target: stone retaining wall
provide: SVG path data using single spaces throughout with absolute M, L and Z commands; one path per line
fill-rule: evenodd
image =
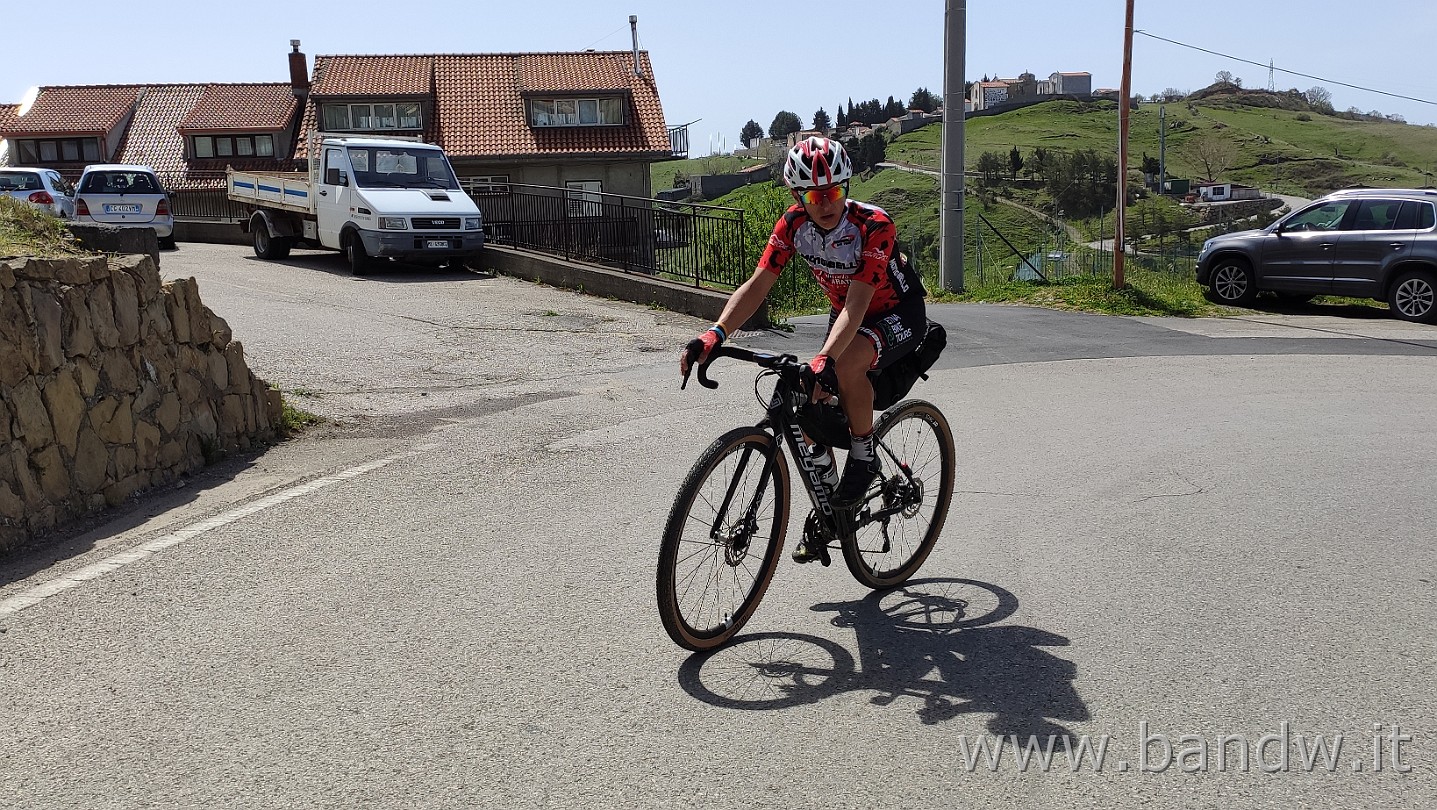
M 169 483 L 224 451 L 241 450 L 275 438 L 281 407 L 280 394 L 251 373 L 227 323 L 203 305 L 194 278 L 162 283 L 155 261 L 147 254 L 108 258 L 0 260 L 0 552 L 83 514 L 118 504 L 140 490 Z

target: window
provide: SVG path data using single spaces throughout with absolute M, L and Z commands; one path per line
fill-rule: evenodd
M 418 102 L 397 102 L 391 103 L 337 104 L 323 104 L 323 125 L 326 131 L 418 130 L 423 128 L 421 106 Z
M 574 217 L 597 217 L 602 215 L 602 183 L 598 181 L 567 181 L 568 215 Z
M 537 127 L 598 126 L 624 124 L 624 100 L 620 96 L 599 98 L 577 98 L 531 99 L 529 105 L 531 125 Z
M 1401 205 L 1400 201 L 1372 199 L 1366 199 L 1359 203 L 1357 212 L 1352 224 L 1347 230 L 1361 231 L 1384 230 L 1394 230 L 1398 212 Z
M 210 136 L 193 136 L 193 156 L 198 159 L 235 156 L 248 157 L 253 156 L 274 157 L 274 135 Z
M 472 176 L 459 179 L 461 187 L 468 195 L 490 194 L 508 194 L 509 175 L 490 175 L 488 176 Z
M 1400 230 L 1427 230 L 1432 228 L 1437 220 L 1437 215 L 1432 204 L 1423 202 L 1407 201 L 1402 204 L 1402 208 L 1397 218 L 1395 229 Z
M 1283 223 L 1282 230 L 1287 231 L 1330 231 L 1338 228 L 1348 209 L 1351 201 L 1333 201 L 1309 208 L 1291 217 Z
M 100 160 L 99 141 L 94 138 L 67 138 L 69 139 L 18 140 L 18 149 L 21 162 L 29 163 L 44 162 L 94 162 Z

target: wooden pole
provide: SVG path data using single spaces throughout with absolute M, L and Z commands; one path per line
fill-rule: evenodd
M 1124 56 L 1120 92 L 1117 200 L 1115 224 L 1114 287 L 1121 290 L 1125 285 L 1124 269 L 1126 192 L 1126 178 L 1128 147 L 1129 115 L 1131 92 L 1131 58 L 1134 27 L 1134 0 L 1127 0 L 1124 40 Z

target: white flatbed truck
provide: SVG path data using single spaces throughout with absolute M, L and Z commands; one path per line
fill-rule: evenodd
M 355 276 L 370 271 L 376 258 L 390 258 L 426 265 L 469 262 L 478 256 L 484 243 L 481 211 L 461 188 L 443 149 L 411 138 L 365 137 L 318 133 L 310 137 L 309 172 L 280 173 L 227 170 L 228 198 L 245 204 L 249 213 L 241 225 L 251 234 L 255 255 L 265 259 L 284 259 L 296 244 L 343 251 Z

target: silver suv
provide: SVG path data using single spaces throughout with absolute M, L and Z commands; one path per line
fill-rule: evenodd
M 1437 323 L 1437 191 L 1402 189 L 1367 189 L 1329 194 L 1265 228 L 1220 236 L 1205 241 L 1197 262 L 1197 280 L 1209 301 L 1236 306 L 1249 305 L 1260 291 L 1269 291 L 1287 299 L 1304 300 L 1321 294 L 1386 300 L 1397 318 L 1426 323 Z

